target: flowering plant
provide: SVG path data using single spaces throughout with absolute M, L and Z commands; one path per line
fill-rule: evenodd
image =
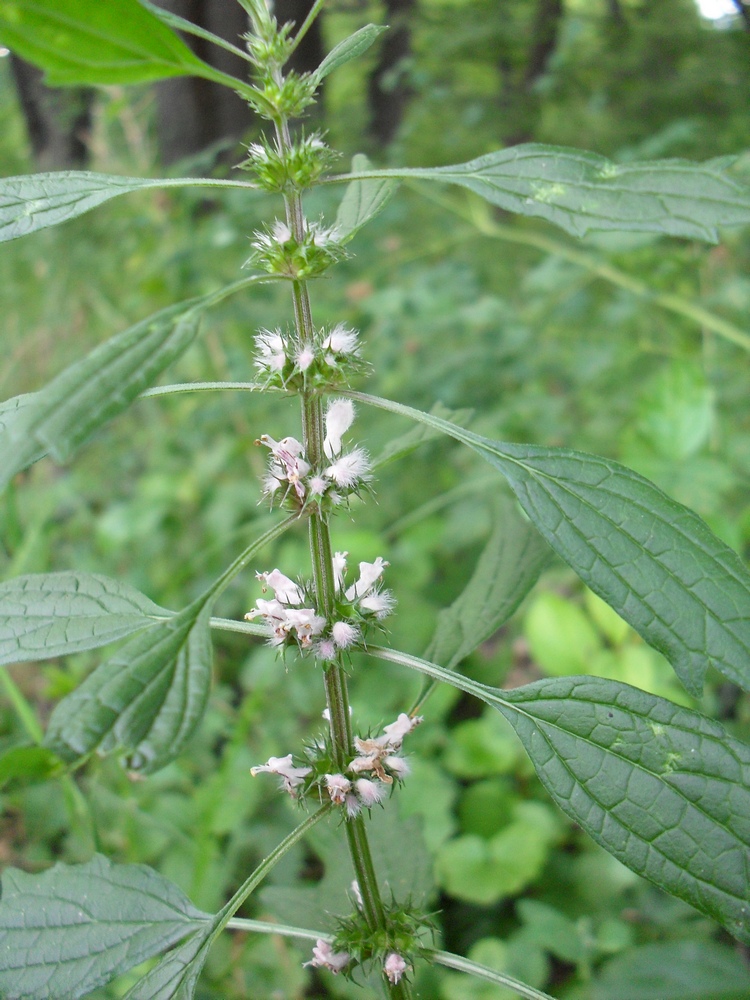
M 695 514 L 617 462 L 566 449 L 496 442 L 441 417 L 352 387 L 368 371 L 356 330 L 316 325 L 307 284 L 346 257 L 348 240 L 384 206 L 402 178 L 464 186 L 505 210 L 546 219 L 577 235 L 592 229 L 623 229 L 713 239 L 716 227 L 750 220 L 750 193 L 724 160 L 701 165 L 674 161 L 617 165 L 588 152 L 533 145 L 518 146 L 452 167 L 377 170 L 360 157 L 351 173 L 329 175 L 335 156 L 319 134 L 292 136 L 290 122 L 304 113 L 324 77 L 365 50 L 380 30 L 370 25 L 340 43 L 311 75 L 284 71 L 290 55 L 324 4 L 318 0 L 301 26 L 278 25 L 264 0 L 239 0 L 250 18 L 245 50 L 251 81 L 231 78 L 200 61 L 171 29 L 197 30 L 182 19 L 136 0 L 78 5 L 77 0 L 8 0 L 0 11 L 2 41 L 46 67 L 51 77 L 100 84 L 193 74 L 222 83 L 240 93 L 271 126 L 271 136 L 250 147 L 243 180 L 123 178 L 91 173 L 44 174 L 6 179 L 0 186 L 0 230 L 7 239 L 63 222 L 116 195 L 146 187 L 202 186 L 281 195 L 285 217 L 253 235 L 247 276 L 209 295 L 170 307 L 111 339 L 37 393 L 8 400 L 0 410 L 2 483 L 45 455 L 64 462 L 100 427 L 138 398 L 206 388 L 200 384 L 152 387 L 162 371 L 194 341 L 203 312 L 226 297 L 274 280 L 291 291 L 292 326 L 254 334 L 256 381 L 229 388 L 282 393 L 301 404 L 301 437 L 259 435 L 269 463 L 259 492 L 272 509 L 286 511 L 203 593 L 178 613 L 159 607 L 130 586 L 100 575 L 73 571 L 17 577 L 0 586 L 4 662 L 59 656 L 128 640 L 56 706 L 42 744 L 66 776 L 94 755 L 117 754 L 131 772 L 150 775 L 185 751 L 204 714 L 211 681 L 211 628 L 245 632 L 318 671 L 326 696 L 326 732 L 307 747 L 282 747 L 251 773 L 275 775 L 306 818 L 269 854 L 218 913 L 199 912 L 175 884 L 145 866 L 112 864 L 103 856 L 36 875 L 6 871 L 0 905 L 0 992 L 16 1000 L 80 998 L 143 961 L 161 956 L 127 993 L 128 1000 L 192 998 L 209 949 L 226 927 L 313 939 L 311 966 L 395 998 L 412 997 L 422 968 L 436 964 L 467 972 L 532 1000 L 547 996 L 512 976 L 440 950 L 422 901 L 387 894 L 374 864 L 367 823 L 409 777 L 403 744 L 429 713 L 426 694 L 389 724 L 357 735 L 350 710 L 348 680 L 355 652 L 393 663 L 474 697 L 495 708 L 516 731 L 546 789 L 562 810 L 613 856 L 748 942 L 749 749 L 704 715 L 624 684 L 592 676 L 552 678 L 507 691 L 481 684 L 456 669 L 465 656 L 509 617 L 535 582 L 544 559 L 532 559 L 501 592 L 491 588 L 465 602 L 471 628 L 436 641 L 431 658 L 419 658 L 373 641 L 396 606 L 384 584 L 385 555 L 347 570 L 348 553 L 334 550 L 335 517 L 369 495 L 374 471 L 364 446 L 349 443 L 357 403 L 387 410 L 468 445 L 504 477 L 525 515 L 520 531 L 541 536 L 589 587 L 669 659 L 688 692 L 699 693 L 710 664 L 739 686 L 750 687 L 750 573 Z M 244 920 L 234 915 L 269 872 L 318 822 L 336 817 L 354 869 L 350 913 L 339 915 L 335 933 Z M 262 594 L 241 622 L 212 616 L 217 597 L 283 532 L 303 528 L 308 532 L 313 570 L 309 580 L 292 580 L 293 566 L 255 572 Z M 315 184 L 347 184 L 334 225 L 307 220 L 302 192 Z M 52 43 L 63 20 L 67 34 L 65 57 Z M 94 34 L 98 60 L 89 59 Z

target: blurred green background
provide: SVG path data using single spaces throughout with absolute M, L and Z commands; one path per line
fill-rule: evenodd
M 501 216 L 462 192 L 406 187 L 352 245 L 353 257 L 311 290 L 317 324 L 347 323 L 360 329 L 373 373 L 360 387 L 423 408 L 471 409 L 471 427 L 494 438 L 574 447 L 620 459 L 699 512 L 719 535 L 746 557 L 750 546 L 750 272 L 750 231 L 728 231 L 719 247 L 633 234 L 573 241 L 544 223 Z M 344 156 L 365 150 L 378 164 L 439 165 L 466 160 L 512 142 L 529 140 L 579 146 L 622 160 L 676 156 L 701 159 L 740 153 L 738 169 L 750 172 L 750 18 L 746 9 L 714 23 L 701 19 L 693 0 L 431 0 L 385 4 L 331 0 L 321 25 L 326 49 L 367 21 L 391 21 L 401 34 L 331 77 L 314 123 Z M 394 893 L 416 872 L 415 896 L 438 914 L 439 943 L 570 1000 L 748 1000 L 748 953 L 703 917 L 640 880 L 589 841 L 548 799 L 510 729 L 500 717 L 451 691 L 438 691 L 425 707 L 425 722 L 408 742 L 413 775 L 373 823 L 376 855 Z M 269 514 L 257 504 L 265 457 L 254 440 L 300 433 L 295 401 L 228 393 L 144 400 L 99 436 L 69 469 L 43 461 L 18 478 L 0 502 L 0 570 L 4 576 L 76 568 L 121 577 L 167 608 L 184 607 L 259 533 Z M 214 690 L 208 715 L 188 754 L 145 782 L 131 781 L 114 760 L 92 764 L 76 776 L 77 795 L 58 781 L 3 777 L 0 861 L 37 871 L 55 860 L 85 860 L 95 848 L 121 861 L 150 863 L 177 882 L 203 908 L 215 908 L 298 819 L 271 779 L 250 777 L 250 766 L 294 750 L 321 729 L 322 679 L 310 663 L 282 662 L 261 643 L 225 633 L 217 635 Z M 281 211 L 268 196 L 182 191 L 132 194 L 57 229 L 2 246 L 0 264 L 4 324 L 2 398 L 33 390 L 98 343 L 170 303 L 209 291 L 237 278 L 254 229 Z M 333 540 L 355 562 L 385 555 L 399 610 L 389 624 L 391 645 L 421 655 L 430 641 L 438 612 L 460 594 L 494 524 L 506 516 L 501 480 L 451 442 L 434 440 L 380 469 L 373 502 L 336 521 Z M 595 672 L 693 706 L 667 665 L 559 563 L 554 561 L 513 620 L 466 661 L 462 669 L 488 684 L 513 686 L 541 677 Z M 96 93 L 84 138 L 88 167 L 110 173 L 230 172 L 244 151 L 229 140 L 167 165 L 155 90 L 112 88 Z M 201 1000 L 363 996 L 343 981 L 302 969 L 308 950 L 286 940 L 232 934 L 213 950 L 199 992 Z M 243 914 L 318 926 L 349 905 L 343 843 L 333 824 L 285 859 Z M 252 335 L 291 319 L 285 290 L 269 286 L 231 300 L 208 316 L 201 339 L 168 374 L 168 381 L 253 378 Z M 358 658 L 351 681 L 356 730 L 381 727 L 412 703 L 420 681 L 391 665 Z M 94 653 L 9 671 L 40 722 L 102 656 Z M 0 168 L 5 176 L 37 170 L 9 62 L 0 61 Z M 419 995 L 442 1000 L 503 1000 L 510 995 L 453 973 L 419 970 Z M 701 706 L 740 737 L 750 738 L 750 700 L 714 677 Z M 408 426 L 362 408 L 355 428 L 374 458 Z M 291 533 L 257 567 L 298 575 L 308 566 L 307 539 Z M 0 752 L 30 742 L 21 712 L 7 699 L 0 703 Z M 225 595 L 217 614 L 240 618 L 260 593 L 250 572 Z M 308 198 L 308 215 L 333 220 L 342 189 L 327 187 Z M 97 1000 L 122 996 L 132 978 L 95 993 Z

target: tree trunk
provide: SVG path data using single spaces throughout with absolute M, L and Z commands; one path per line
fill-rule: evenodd
M 370 111 L 369 134 L 381 147 L 385 147 L 394 139 L 413 94 L 408 82 L 408 65 L 411 55 L 411 21 L 417 8 L 417 0 L 385 0 L 386 22 L 390 29 L 382 38 L 379 58 L 368 80 L 368 98 Z

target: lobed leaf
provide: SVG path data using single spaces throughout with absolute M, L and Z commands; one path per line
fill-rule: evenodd
M 372 24 L 368 24 L 358 30 L 338 44 L 328 53 L 318 67 L 312 74 L 311 78 L 317 88 L 325 77 L 349 61 L 357 58 L 369 49 L 377 38 L 384 32 L 388 30 L 387 26 L 379 26 Z
M 116 865 L 97 854 L 89 863 L 70 866 L 59 863 L 45 873 L 32 875 L 10 868 L 3 873 L 0 907 L 0 994 L 8 1000 L 44 1000 L 81 997 L 206 925 L 209 916 L 196 909 L 178 888 L 145 865 Z
M 690 693 L 700 694 L 708 666 L 713 666 L 741 687 L 750 688 L 750 574 L 736 554 L 714 535 L 698 515 L 670 498 L 645 478 L 615 462 L 571 450 L 494 442 L 420 410 L 350 391 L 350 396 L 425 423 L 470 446 L 504 475 L 530 520 L 553 548 L 595 593 L 613 607 L 647 642 L 667 657 Z
M 533 526 L 519 516 L 511 502 L 497 500 L 493 528 L 466 588 L 450 606 L 439 613 L 435 633 L 425 654 L 426 659 L 439 662 L 451 670 L 495 633 L 512 615 L 536 582 L 549 557 L 549 549 Z
M 588 677 L 552 678 L 505 692 L 490 688 L 416 657 L 370 646 L 371 655 L 409 666 L 435 679 L 445 681 L 497 708 L 516 730 L 543 783 L 559 806 L 594 839 L 630 868 L 719 922 L 741 941 L 750 943 L 750 747 L 730 737 L 718 723 L 666 700 L 618 682 Z
M 153 624 L 156 620 L 170 617 L 172 612 L 161 608 L 129 585 L 101 575 L 70 571 L 17 577 L 0 585 L 0 665 L 51 658 L 98 647 L 122 638 Z
M 368 222 L 380 212 L 390 200 L 398 187 L 398 182 L 394 180 L 371 180 L 352 181 L 347 187 L 337 212 L 335 227 L 342 241 L 347 242 Z M 370 162 L 364 154 L 356 154 L 352 161 L 352 172 L 364 171 L 369 168 Z
M 601 230 L 653 232 L 717 242 L 717 226 L 746 225 L 750 220 L 750 186 L 730 174 L 731 159 L 723 158 L 697 163 L 674 159 L 619 165 L 593 152 L 533 143 L 511 147 L 458 165 L 433 168 L 404 168 L 360 171 L 363 178 L 422 179 L 456 184 L 473 191 L 504 210 L 528 216 L 543 218 L 575 236 Z M 334 180 L 353 180 L 357 177 L 350 173 Z
M 252 185 L 241 182 L 215 180 L 208 178 L 175 178 L 167 179 L 135 178 L 84 171 L 65 171 L 16 176 L 0 179 L 0 242 L 12 240 L 67 221 L 84 213 L 117 196 L 143 189 L 191 186 L 234 187 L 252 189 Z
M 209 630 L 209 592 L 167 621 L 154 625 L 132 639 L 109 660 L 97 667 L 79 687 L 58 704 L 51 716 L 44 744 L 64 760 L 72 762 L 95 751 L 104 754 L 118 750 L 128 752 L 130 768 L 150 774 L 178 756 L 203 716 L 210 688 L 212 651 Z
M 133 84 L 186 74 L 217 77 L 211 67 L 201 61 L 180 38 L 136 0 L 112 0 L 84 3 L 79 0 L 3 0 L 0 4 L 0 38 L 5 45 L 20 56 L 45 70 L 49 86 Z

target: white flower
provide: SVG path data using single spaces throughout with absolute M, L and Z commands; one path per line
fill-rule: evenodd
M 344 803 L 346 807 L 347 815 L 351 818 L 355 817 L 361 811 L 362 805 L 357 795 L 352 792 L 346 794 Z
M 383 794 L 383 785 L 379 782 L 374 782 L 368 779 L 362 778 L 354 781 L 354 787 L 357 794 L 365 806 L 369 807 L 381 801 Z
M 304 599 L 304 593 L 300 586 L 295 583 L 276 568 L 269 573 L 256 573 L 256 578 L 263 583 L 264 592 L 268 586 L 274 591 L 277 601 L 286 604 L 301 604 Z
M 341 649 L 345 649 L 352 645 L 359 640 L 360 636 L 359 628 L 347 622 L 339 621 L 332 626 L 332 637 L 336 646 Z
M 396 602 L 390 591 L 377 591 L 367 595 L 359 601 L 359 606 L 361 610 L 373 612 L 376 618 L 381 619 L 386 617 L 390 614 L 394 607 Z
M 404 737 L 409 734 L 419 725 L 423 722 L 423 717 L 419 716 L 412 718 L 405 713 L 401 713 L 398 717 L 396 721 L 384 727 L 384 736 L 386 736 L 388 744 L 392 749 L 397 750 L 401 747 Z
M 318 939 L 313 950 L 313 958 L 304 965 L 319 968 L 326 968 L 334 974 L 338 974 L 348 963 L 350 959 L 348 952 L 334 952 L 330 944 L 322 939 Z
M 292 631 L 296 631 L 297 639 L 302 647 L 309 647 L 313 637 L 321 633 L 326 623 L 325 618 L 317 614 L 314 608 L 289 608 L 276 599 L 269 601 L 259 598 L 256 602 L 256 607 L 245 615 L 245 620 L 251 620 L 259 614 L 266 618 L 266 624 L 271 628 L 273 635 L 270 640 L 270 644 L 274 646 L 282 645 Z
M 410 767 L 408 763 L 404 758 L 392 755 L 388 755 L 383 760 L 383 765 L 391 771 L 397 778 L 402 779 L 410 772 Z
M 277 243 L 282 244 L 290 240 L 293 237 L 291 231 L 286 223 L 280 220 L 276 220 L 273 224 L 272 229 L 272 234 Z
M 335 552 L 332 562 L 336 581 L 336 592 L 342 591 L 344 584 L 344 575 L 346 571 L 347 564 L 346 560 L 349 552 Z
M 342 449 L 342 438 L 344 434 L 352 425 L 354 418 L 354 406 L 351 400 L 341 398 L 330 401 L 326 411 L 325 420 L 326 433 L 324 443 L 324 453 L 330 460 L 340 454 Z
M 403 957 L 393 951 L 387 956 L 384 966 L 384 972 L 389 981 L 394 985 L 398 983 L 402 977 L 408 966 Z
M 322 223 L 312 222 L 308 227 L 308 235 L 313 245 L 319 247 L 324 247 L 329 244 L 338 242 L 340 238 L 339 230 L 335 227 L 326 228 Z
M 274 477 L 281 482 L 285 480 L 293 486 L 300 500 L 304 498 L 305 488 L 302 481 L 310 471 L 310 465 L 303 459 L 304 445 L 295 438 L 288 436 L 277 442 L 271 436 L 263 434 L 259 442 L 270 449 L 274 459 L 270 467 L 270 475 Z
M 326 774 L 325 777 L 327 789 L 332 802 L 338 805 L 344 804 L 347 794 L 351 789 L 351 783 L 343 774 Z
M 295 795 L 295 788 L 303 782 L 305 776 L 311 772 L 311 767 L 294 767 L 291 753 L 282 758 L 270 757 L 266 765 L 259 765 L 252 768 L 250 773 L 253 777 L 262 772 L 268 772 L 281 776 L 283 780 L 283 786 L 291 795 Z
M 360 562 L 359 567 L 360 573 L 360 577 L 357 583 L 348 588 L 345 595 L 347 600 L 351 602 L 360 599 L 371 591 L 382 575 L 385 569 L 389 564 L 381 557 L 377 557 L 374 563 Z
M 314 609 L 301 609 L 289 608 L 286 612 L 286 619 L 289 627 L 295 629 L 301 646 L 309 648 L 313 637 L 321 633 L 326 623 L 325 618 L 317 614 Z
M 312 476 L 308 481 L 308 486 L 311 494 L 322 496 L 332 483 L 323 476 Z
M 313 362 L 315 358 L 314 351 L 308 346 L 303 346 L 297 353 L 295 359 L 298 368 L 303 372 L 307 370 Z
M 358 335 L 357 331 L 346 327 L 342 324 L 338 324 L 330 332 L 327 337 L 323 340 L 322 345 L 323 350 L 328 350 L 336 354 L 356 354 L 358 351 Z
M 255 363 L 259 369 L 271 371 L 282 371 L 286 360 L 284 341 L 279 331 L 273 331 L 261 330 L 255 338 L 256 347 L 259 355 Z
M 363 905 L 363 901 L 361 892 L 358 881 L 355 878 L 350 885 L 350 889 L 355 900 L 356 904 L 359 909 L 362 909 Z
M 336 459 L 325 471 L 325 475 L 329 477 L 339 486 L 345 488 L 351 488 L 368 477 L 370 466 L 369 459 L 365 451 L 356 447 L 353 451 Z
M 337 649 L 335 644 L 332 640 L 324 639 L 318 643 L 315 654 L 318 658 L 327 661 L 331 661 L 335 659 L 337 654 Z

